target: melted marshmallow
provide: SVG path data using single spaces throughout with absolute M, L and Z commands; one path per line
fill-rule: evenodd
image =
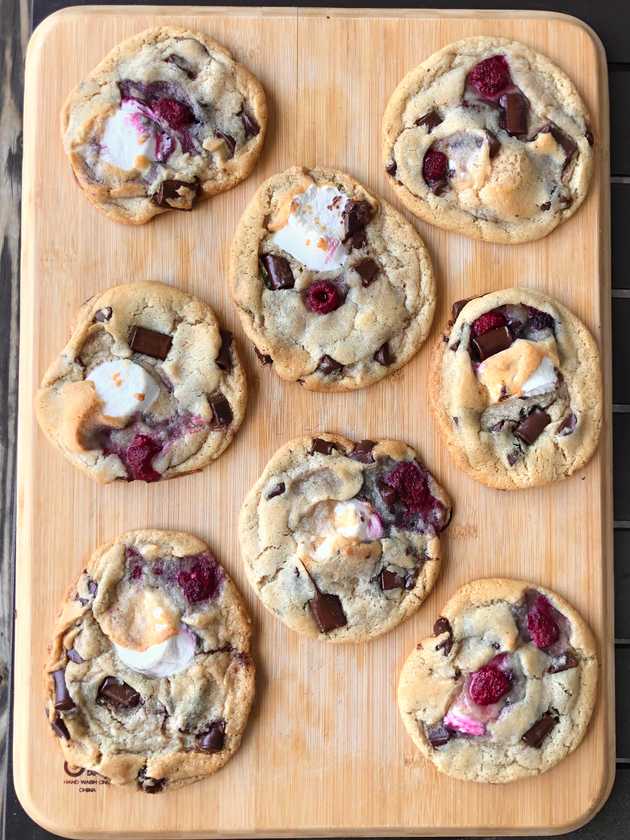
M 159 385 L 143 367 L 127 359 L 115 359 L 96 366 L 87 377 L 87 380 L 93 382 L 97 395 L 102 404 L 102 414 L 107 417 L 126 420 L 139 411 L 146 411 L 157 399 L 160 392 Z
M 193 634 L 184 625 L 180 625 L 178 632 L 160 643 L 152 645 L 144 650 L 137 650 L 123 647 L 114 642 L 113 646 L 120 660 L 129 668 L 143 675 L 154 678 L 167 677 L 180 672 L 188 666 L 194 657 L 196 648 L 196 640 Z
M 374 512 L 369 504 L 359 501 L 352 500 L 344 502 L 339 502 L 335 505 L 331 519 L 325 532 L 323 541 L 318 545 L 314 555 L 317 560 L 324 560 L 330 557 L 339 549 L 345 546 L 350 542 L 369 542 L 380 539 L 383 535 L 383 527 L 379 516 Z
M 148 120 L 140 111 L 137 103 L 133 100 L 125 100 L 112 116 L 107 119 L 100 143 L 101 148 L 100 153 L 102 160 L 123 170 L 128 171 L 135 169 L 144 170 L 155 160 L 156 143 L 155 136 Z

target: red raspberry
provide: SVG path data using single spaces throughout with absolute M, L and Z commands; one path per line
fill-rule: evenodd
M 158 472 L 153 469 L 151 462 L 154 456 L 161 451 L 162 445 L 148 436 L 141 434 L 137 434 L 133 439 L 125 454 L 125 458 L 130 475 L 132 480 L 142 480 L 148 482 L 160 480 L 161 476 Z
M 511 683 L 509 675 L 493 665 L 486 665 L 471 675 L 468 687 L 468 693 L 473 702 L 478 705 L 485 706 L 498 702 L 510 689 Z
M 177 582 L 182 589 L 187 600 L 191 603 L 195 603 L 215 597 L 223 580 L 222 572 L 215 559 L 209 555 L 202 554 L 196 557 L 186 558 L 193 561 L 188 568 L 181 569 L 176 576 Z
M 180 130 L 194 122 L 194 117 L 189 107 L 176 99 L 165 98 L 152 103 L 152 110 L 172 128 L 175 130 Z
M 487 99 L 494 99 L 503 91 L 512 84 L 508 63 L 504 55 L 496 55 L 480 62 L 471 69 L 467 80 L 469 85 L 477 92 L 480 97 Z
M 435 184 L 446 180 L 448 169 L 448 159 L 446 155 L 436 149 L 430 148 L 426 153 L 424 157 L 422 171 L 425 182 L 429 185 Z
M 472 325 L 473 334 L 477 337 L 486 333 L 493 329 L 504 326 L 507 324 L 505 317 L 501 313 L 494 311 L 490 311 L 481 316 L 474 321 Z
M 428 485 L 427 474 L 416 463 L 408 461 L 399 463 L 385 478 L 386 484 L 396 489 L 399 499 L 409 511 L 425 514 L 433 508 L 435 500 L 431 494 Z
M 527 617 L 527 625 L 529 633 L 536 647 L 545 650 L 552 646 L 557 640 L 559 636 L 559 629 L 553 617 L 553 608 L 546 597 L 539 595 L 533 603 L 529 610 Z
M 338 288 L 331 282 L 327 280 L 319 280 L 310 285 L 306 294 L 306 303 L 308 308 L 312 311 L 319 314 L 326 314 L 335 310 L 342 304 L 343 300 Z

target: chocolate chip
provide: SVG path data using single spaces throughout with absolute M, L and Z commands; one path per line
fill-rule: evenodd
M 528 101 L 524 95 L 518 91 L 514 91 L 500 95 L 499 102 L 501 110 L 499 121 L 500 126 L 506 130 L 511 136 L 519 136 L 527 133 L 527 121 L 529 107 Z
M 346 242 L 347 247 L 351 250 L 354 249 L 358 250 L 364 247 L 367 243 L 367 237 L 365 229 L 361 229 L 363 230 L 356 231 Z
M 430 133 L 436 126 L 440 124 L 443 120 L 438 111 L 434 109 L 416 120 L 414 124 L 419 127 L 423 126 L 427 128 L 427 133 Z
M 373 259 L 366 257 L 353 266 L 354 270 L 360 275 L 363 287 L 368 287 L 374 280 L 379 270 L 379 266 Z
M 325 354 L 320 360 L 317 369 L 319 371 L 325 375 L 330 375 L 338 373 L 342 371 L 344 366 L 335 360 L 330 355 Z
M 166 782 L 166 779 L 156 779 L 146 775 L 146 768 L 143 768 L 139 771 L 137 779 L 139 787 L 146 793 L 151 794 L 159 793 L 163 788 Z
M 391 159 L 386 166 L 386 172 L 391 176 L 395 175 L 397 169 L 397 165 L 395 160 Z
M 433 627 L 433 632 L 434 636 L 439 636 L 447 632 L 448 637 L 436 646 L 436 650 L 442 650 L 444 655 L 448 656 L 452 648 L 453 640 L 452 628 L 449 621 L 446 617 L 439 617 Z
M 166 62 L 174 64 L 188 76 L 188 78 L 192 80 L 196 78 L 197 74 L 188 60 L 182 56 L 171 54 L 165 60 Z
M 558 673 L 578 667 L 578 660 L 572 652 L 568 651 L 560 656 L 553 658 L 551 663 L 547 669 L 547 673 L 552 674 Z
M 285 482 L 280 482 L 274 486 L 269 492 L 266 496 L 266 499 L 269 500 L 273 498 L 283 494 L 286 489 Z
M 472 300 L 477 299 L 474 297 L 470 297 L 472 298 L 463 299 L 456 301 L 452 304 L 451 311 L 451 326 L 453 325 L 459 316 L 463 308 Z
M 248 138 L 259 135 L 260 127 L 255 119 L 244 109 L 240 114 L 246 137 Z
M 492 159 L 497 155 L 501 148 L 501 144 L 495 133 L 487 129 L 485 130 L 486 136 L 489 148 L 489 157 Z
M 273 363 L 273 359 L 270 355 L 264 354 L 254 345 L 254 349 L 257 356 L 262 365 L 265 366 Z
M 395 357 L 391 353 L 388 342 L 385 342 L 376 352 L 373 357 L 375 361 L 384 366 L 389 366 L 395 361 Z
M 338 450 L 338 446 L 335 442 L 313 437 L 310 453 L 311 454 L 317 453 L 325 455 L 330 455 L 334 450 Z
M 197 737 L 197 750 L 206 753 L 214 753 L 219 752 L 223 749 L 225 742 L 225 732 L 226 724 L 224 720 L 219 720 L 212 723 L 206 731 L 201 733 Z
M 89 595 L 93 598 L 96 594 L 98 587 L 97 582 L 90 578 L 87 583 L 87 587 Z M 82 606 L 86 606 L 90 603 L 90 599 L 83 598 L 77 593 L 74 599 L 80 602 Z
M 233 367 L 230 349 L 233 339 L 232 333 L 226 330 L 221 329 L 220 333 L 222 341 L 220 349 L 215 361 L 218 367 L 225 371 L 231 371 Z
M 208 400 L 213 413 L 213 427 L 226 427 L 232 422 L 233 414 L 229 403 L 226 397 L 220 392 L 216 392 L 208 398 Z
M 223 140 L 227 148 L 228 152 L 227 158 L 230 159 L 234 157 L 236 146 L 236 142 L 234 138 L 230 135 L 224 132 L 215 129 L 215 135 L 219 137 L 222 141 Z
M 577 151 L 577 145 L 573 139 L 566 134 L 554 123 L 549 122 L 538 130 L 541 133 L 551 133 L 556 142 L 559 144 L 565 153 L 565 160 L 562 169 L 562 179 L 565 180 L 570 175 L 570 165 Z
M 52 672 L 52 677 L 54 682 L 55 696 L 55 701 L 54 708 L 58 711 L 70 711 L 76 708 L 75 704 L 68 691 L 65 679 L 65 672 L 63 668 Z
M 81 664 L 85 661 L 75 649 L 72 648 L 66 651 L 67 658 L 71 661 L 76 664 Z
M 104 307 L 104 308 L 97 310 L 94 316 L 94 322 L 106 322 L 110 320 L 112 316 L 112 307 Z
M 349 200 L 346 204 L 343 211 L 343 218 L 345 226 L 345 233 L 344 242 L 346 241 L 356 233 L 364 229 L 371 219 L 374 212 L 371 204 L 365 200 Z
M 379 481 L 378 486 L 383 501 L 388 508 L 391 508 L 396 502 L 398 498 L 398 493 L 396 489 L 383 481 Z
M 316 590 L 315 596 L 308 601 L 309 607 L 312 615 L 321 633 L 327 633 L 333 630 L 344 626 L 348 623 L 343 610 L 340 598 L 334 594 L 326 593 Z
M 131 709 L 137 707 L 141 701 L 141 695 L 125 682 L 115 677 L 109 676 L 101 683 L 97 693 L 97 702 L 119 709 Z
M 294 288 L 294 279 L 291 268 L 287 259 L 281 256 L 273 254 L 265 254 L 260 256 L 260 264 L 262 269 L 263 279 L 267 288 L 271 290 L 288 289 Z
M 507 455 L 507 460 L 509 465 L 512 466 L 519 460 L 523 453 L 517 448 L 512 449 Z
M 426 727 L 426 735 L 427 739 L 433 748 L 437 748 L 445 745 L 452 738 L 452 732 L 441 723 L 431 726 Z
M 64 721 L 58 713 L 55 714 L 51 722 L 51 727 L 56 736 L 62 738 L 66 740 L 71 740 L 70 735 L 66 725 Z
M 473 338 L 473 347 L 479 360 L 483 361 L 491 356 L 504 350 L 511 346 L 512 342 L 512 336 L 507 326 L 502 326 L 490 330 L 482 335 Z
M 551 202 L 548 201 L 540 205 L 540 210 L 545 212 L 549 210 L 551 206 Z
M 594 136 L 590 126 L 586 127 L 585 137 L 587 140 L 588 144 L 592 147 L 594 143 Z
M 376 443 L 370 440 L 362 440 L 355 445 L 353 449 L 349 454 L 350 458 L 365 464 L 374 463 L 373 449 L 376 445 Z
M 562 421 L 557 430 L 557 434 L 560 436 L 565 436 L 569 435 L 574 432 L 577 425 L 577 419 L 576 415 L 571 411 Z
M 133 326 L 129 338 L 129 345 L 134 352 L 139 353 L 162 360 L 166 360 L 172 344 L 172 336 L 139 326 Z
M 534 748 L 540 748 L 543 742 L 547 736 L 553 729 L 559 721 L 559 717 L 548 710 L 532 727 L 524 733 L 521 739 L 527 745 Z
M 398 574 L 387 569 L 383 569 L 380 574 L 379 577 L 380 586 L 383 591 L 386 591 L 405 587 L 405 578 L 398 575 Z
M 514 431 L 515 436 L 527 444 L 532 445 L 538 438 L 544 429 L 552 420 L 546 412 L 538 408 L 534 408 L 531 413 L 518 424 Z
M 153 203 L 160 207 L 170 209 L 184 209 L 188 210 L 192 209 L 192 205 L 200 190 L 200 186 L 197 181 L 189 182 L 173 179 L 167 179 L 160 184 L 158 190 L 152 197 Z M 180 192 L 181 189 L 193 191 L 193 196 L 190 203 L 190 206 L 185 208 L 173 206 L 170 201 L 178 201 L 185 197 L 186 193 L 183 196 Z

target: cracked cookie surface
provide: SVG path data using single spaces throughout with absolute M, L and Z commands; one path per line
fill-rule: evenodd
M 168 210 L 191 210 L 195 201 L 229 189 L 249 175 L 261 151 L 266 130 L 267 112 L 264 90 L 256 78 L 222 46 L 201 33 L 171 26 L 149 29 L 116 46 L 66 100 L 62 113 L 63 140 L 76 179 L 91 202 L 115 221 L 139 225 Z
M 231 333 L 221 329 L 211 308 L 196 298 L 165 284 L 144 282 L 113 287 L 83 304 L 70 340 L 45 375 L 36 397 L 37 418 L 43 431 L 70 462 L 101 483 L 122 480 L 158 481 L 201 469 L 227 449 L 243 420 L 246 403 L 246 382 Z
M 566 601 L 549 589 L 522 581 L 505 579 L 476 580 L 459 589 L 445 606 L 434 627 L 434 636 L 420 642 L 403 665 L 398 688 L 398 702 L 404 725 L 417 747 L 442 772 L 463 780 L 502 783 L 543 773 L 559 762 L 579 745 L 586 731 L 596 700 L 598 665 L 595 642 L 588 625 Z
M 364 641 L 388 631 L 415 612 L 431 590 L 438 576 L 441 562 L 439 535 L 451 518 L 451 502 L 409 445 L 391 440 L 354 442 L 338 435 L 325 434 L 294 439 L 277 451 L 244 501 L 239 522 L 241 552 L 249 580 L 265 606 L 293 630 L 331 642 Z
M 232 246 L 231 271 L 232 292 L 244 329 L 264 363 L 271 364 L 281 378 L 299 382 L 310 390 L 343 391 L 371 385 L 406 364 L 419 349 L 430 329 L 435 306 L 435 285 L 429 252 L 412 226 L 392 206 L 374 197 L 352 178 L 336 170 L 293 168 L 272 177 L 259 188 L 240 221 Z
M 599 354 L 596 343 L 583 323 L 562 305 L 546 295 L 527 289 L 509 289 L 454 303 L 450 327 L 434 349 L 429 393 L 432 405 L 441 432 L 456 463 L 478 481 L 500 489 L 515 489 L 541 485 L 570 476 L 588 462 L 597 447 L 602 421 L 602 385 Z
M 513 40 L 482 36 L 456 41 L 434 54 L 404 77 L 389 100 L 383 119 L 383 152 L 388 180 L 405 206 L 418 217 L 445 229 L 494 242 L 518 243 L 541 238 L 575 213 L 587 194 L 592 168 L 594 140 L 586 108 L 570 78 L 544 56 Z
M 251 623 L 237 589 L 204 542 L 186 533 L 154 530 L 130 531 L 96 550 L 75 585 L 69 589 L 56 624 L 46 670 L 46 715 L 68 763 L 93 770 L 117 784 L 131 784 L 148 793 L 157 793 L 201 779 L 219 770 L 238 749 L 254 696 L 255 667 L 250 655 Z

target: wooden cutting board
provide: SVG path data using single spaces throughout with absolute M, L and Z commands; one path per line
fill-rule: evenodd
M 608 110 L 605 54 L 596 36 L 582 23 L 563 15 L 527 13 L 86 7 L 65 10 L 47 19 L 32 36 L 26 70 L 22 259 L 18 533 L 15 677 L 15 785 L 22 804 L 35 820 L 55 833 L 77 837 L 160 837 L 546 833 L 566 831 L 587 821 L 606 800 L 614 774 L 611 519 Z M 380 151 L 380 123 L 386 100 L 405 72 L 452 40 L 476 34 L 512 36 L 547 54 L 572 76 L 591 110 L 596 140 L 595 176 L 589 197 L 576 216 L 545 240 L 517 247 L 479 243 L 414 221 L 435 259 L 440 302 L 430 343 L 437 340 L 452 301 L 495 288 L 523 284 L 551 293 L 581 316 L 598 338 L 604 359 L 607 412 L 601 446 L 589 466 L 571 479 L 548 488 L 508 493 L 489 490 L 457 471 L 441 445 L 426 401 L 428 346 L 400 373 L 366 390 L 341 396 L 306 392 L 260 367 L 242 332 L 228 294 L 227 261 L 230 238 L 247 203 L 262 179 L 293 164 L 328 164 L 348 171 L 372 190 L 397 204 L 385 182 Z M 150 526 L 189 530 L 208 540 L 241 588 L 256 620 L 257 702 L 240 752 L 216 777 L 169 794 L 152 797 L 109 786 L 95 776 L 65 768 L 44 718 L 41 674 L 48 638 L 61 597 L 95 547 L 126 529 Z M 276 448 L 293 435 L 324 430 L 338 431 L 354 438 L 395 436 L 415 445 L 455 500 L 455 517 L 444 541 L 445 565 L 440 582 L 419 613 L 390 634 L 366 645 L 338 647 L 300 638 L 263 610 L 246 583 L 237 549 L 236 520 L 244 495 Z M 84 299 L 116 283 L 148 279 L 169 282 L 206 299 L 235 334 L 246 363 L 251 392 L 247 421 L 225 456 L 202 473 L 155 485 L 123 484 L 100 487 L 75 470 L 44 440 L 33 418 L 33 394 L 46 367 L 65 343 L 76 310 Z M 420 757 L 399 721 L 395 692 L 400 666 L 415 642 L 427 634 L 447 597 L 468 579 L 494 575 L 523 577 L 552 587 L 577 605 L 601 641 L 602 694 L 582 747 L 543 778 L 497 787 L 458 782 L 440 775 Z M 246 183 L 187 214 L 170 213 L 141 228 L 120 226 L 99 215 L 80 194 L 62 152 L 58 114 L 66 93 L 119 41 L 149 26 L 172 23 L 198 28 L 222 42 L 264 82 L 270 105 L 270 132 L 260 164 Z

